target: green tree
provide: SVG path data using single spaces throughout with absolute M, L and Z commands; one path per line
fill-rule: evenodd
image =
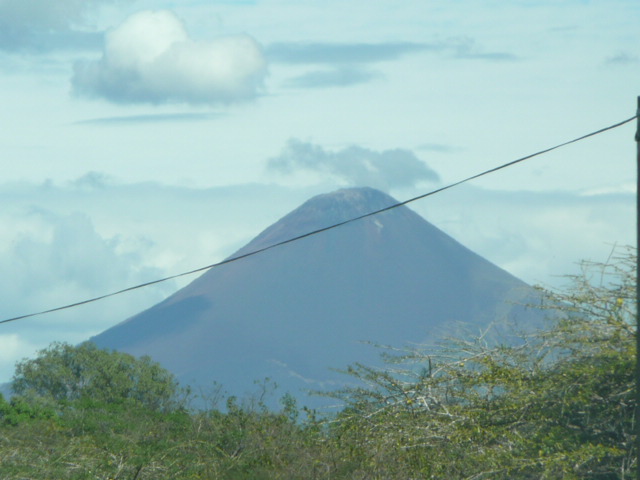
M 8 403 L 0 393 L 0 425 L 7 425 L 14 426 L 26 421 L 44 419 L 53 419 L 55 416 L 55 410 L 49 406 L 28 402 L 20 397 L 14 397 Z
M 146 356 L 140 358 L 124 353 L 99 349 L 92 343 L 87 342 L 74 346 L 64 343 L 55 343 L 40 352 L 36 358 L 23 360 L 17 364 L 12 383 L 12 391 L 21 397 L 33 399 L 49 399 L 57 403 L 67 403 L 84 399 L 106 403 L 127 401 L 137 403 L 153 410 L 167 410 L 175 407 L 179 390 L 177 383 L 172 374 Z

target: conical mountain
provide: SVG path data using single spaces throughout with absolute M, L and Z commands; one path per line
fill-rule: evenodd
M 511 315 L 528 322 L 529 312 L 513 303 L 532 294 L 532 288 L 458 243 L 408 208 L 403 206 L 215 268 L 157 305 L 92 338 L 100 346 L 152 357 L 177 375 L 182 382 L 205 387 L 217 381 L 231 394 L 242 395 L 252 390 L 254 382 L 269 378 L 305 403 L 304 390 L 330 388 L 346 379 L 332 370 L 354 363 L 380 364 L 379 352 L 366 341 L 395 346 L 430 341 L 459 322 L 483 326 Z M 397 203 L 392 197 L 371 188 L 345 189 L 312 198 L 261 233 L 233 257 Z

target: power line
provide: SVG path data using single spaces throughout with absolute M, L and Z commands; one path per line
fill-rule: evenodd
M 517 159 L 423 194 L 359 216 L 296 236 L 242 255 L 231 257 L 220 262 L 170 276 L 140 284 L 110 293 L 59 307 L 6 319 L 0 321 L 3 324 L 73 308 L 122 294 L 131 291 L 214 268 L 240 260 L 292 242 L 343 226 L 347 224 L 403 206 L 416 201 L 439 193 L 475 179 L 488 175 L 554 150 L 622 126 L 636 119 L 638 114 L 620 122 L 557 145 Z

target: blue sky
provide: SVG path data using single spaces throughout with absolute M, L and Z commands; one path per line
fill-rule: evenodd
M 0 0 L 0 156 L 3 174 L 0 180 L 0 316 L 4 318 L 65 304 L 221 260 L 312 195 L 347 186 L 374 185 L 402 200 L 633 116 L 640 89 L 640 5 L 636 0 L 588 1 L 374 1 L 266 1 Z M 529 283 L 562 285 L 561 275 L 578 272 L 580 259 L 605 260 L 614 245 L 635 242 L 635 151 L 633 123 L 417 203 L 412 208 L 465 245 Z M 14 362 L 55 340 L 78 342 L 159 301 L 185 283 L 183 279 L 74 310 L 3 325 L 0 331 L 0 381 L 10 377 Z

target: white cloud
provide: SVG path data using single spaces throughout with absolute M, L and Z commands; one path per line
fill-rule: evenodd
M 98 232 L 92 220 L 86 213 L 75 211 L 59 213 L 55 210 L 67 210 L 64 197 L 59 190 L 51 186 L 40 190 L 22 187 L 5 188 L 1 188 L 6 202 L 0 218 L 0 316 L 2 320 L 66 305 L 92 298 L 160 277 L 166 272 L 158 266 L 155 256 L 158 252 L 152 241 L 141 236 L 105 235 Z M 114 301 L 107 300 L 43 316 L 38 316 L 0 325 L 0 383 L 8 379 L 16 361 L 55 341 L 80 342 L 135 313 L 161 300 L 176 287 L 169 282 L 154 288 L 119 297 Z M 91 196 L 87 186 L 78 186 L 75 198 Z M 77 202 L 72 208 L 86 209 L 87 205 Z
M 20 184 L 0 185 L 3 207 L 0 216 L 0 317 L 4 318 L 53 307 L 117 290 L 219 261 L 312 194 L 302 189 L 296 193 L 284 188 L 257 185 L 206 189 L 194 189 L 164 186 L 151 183 L 121 185 L 109 177 L 93 172 L 64 185 L 49 182 L 42 185 Z M 159 285 L 160 291 L 151 295 L 156 301 L 176 286 L 171 282 Z M 268 198 L 270 202 L 255 202 L 255 197 Z M 132 302 L 133 309 L 146 302 L 146 298 L 139 303 Z M 120 321 L 125 317 L 117 317 L 110 321 Z
M 5 241 L 5 248 L 0 251 L 0 271 L 4 272 L 0 279 L 0 299 L 3 315 L 19 315 L 27 310 L 41 310 L 95 296 L 158 277 L 162 273 L 159 269 L 146 266 L 144 252 L 150 245 L 138 245 L 136 249 L 117 237 L 105 238 L 96 231 L 89 217 L 81 213 L 59 215 L 40 207 L 33 208 L 25 217 L 19 218 L 19 232 L 14 231 L 10 241 Z
M 72 80 L 73 90 L 76 94 L 91 97 L 101 97 L 116 103 L 178 103 L 201 104 L 229 103 L 255 98 L 266 74 L 266 62 L 259 44 L 248 35 L 241 35 L 218 38 L 207 42 L 198 42 L 190 39 L 183 24 L 171 11 L 143 11 L 133 15 L 117 28 L 107 34 L 104 52 L 101 60 L 77 62 Z
M 327 151 L 321 146 L 291 138 L 279 156 L 270 159 L 268 163 L 268 170 L 275 173 L 290 174 L 300 170 L 317 172 L 330 176 L 353 186 L 368 186 L 385 190 L 414 186 L 425 181 L 433 182 L 438 180 L 438 175 L 416 156 L 412 151 L 404 149 L 395 149 L 378 152 L 357 146 L 352 146 L 335 152 Z
M 38 348 L 24 339 L 23 337 L 17 334 L 0 334 L 0 383 L 7 381 L 13 376 L 16 362 L 34 355 Z
M 0 362 L 8 360 L 15 357 L 17 353 L 19 353 L 22 348 L 21 342 L 17 334 L 10 334 L 8 335 L 0 335 Z

